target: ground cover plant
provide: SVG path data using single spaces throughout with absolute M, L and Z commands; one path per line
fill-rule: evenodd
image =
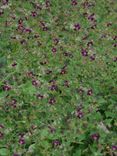
M 0 156 L 117 156 L 117 95 L 116 80 L 117 70 L 116 66 L 117 60 L 117 0 L 0 0 Z

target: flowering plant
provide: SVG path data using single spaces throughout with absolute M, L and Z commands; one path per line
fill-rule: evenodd
M 116 134 L 117 130 L 117 109 L 116 102 L 117 98 L 116 81 L 117 70 L 116 66 L 117 58 L 116 54 L 117 48 L 117 37 L 116 22 L 117 16 L 116 12 L 117 8 L 117 3 L 113 0 L 27 0 L 1 0 L 0 3 L 0 156 L 117 156 L 117 138 Z

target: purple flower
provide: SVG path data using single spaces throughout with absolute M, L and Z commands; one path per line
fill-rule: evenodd
M 95 133 L 91 135 L 92 140 L 97 141 L 98 141 L 100 136 L 99 135 L 98 133 Z
M 88 48 L 89 46 L 93 46 L 93 41 L 91 41 L 87 43 Z
M 12 67 L 15 67 L 17 64 L 15 61 L 12 65 Z
M 39 94 L 38 94 L 35 96 L 39 99 L 43 99 L 45 97 L 43 95 Z
M 88 15 L 88 19 L 91 21 L 94 21 L 95 20 L 94 15 L 96 14 L 92 13 L 89 17 Z
M 50 98 L 48 102 L 50 102 L 48 103 L 52 105 L 55 104 L 56 101 L 54 97 Z
M 23 20 L 20 18 L 18 21 L 19 26 L 20 25 L 23 25 Z
M 32 31 L 30 28 L 26 28 L 25 27 L 24 32 L 29 33 L 33 32 Z
M 79 118 L 82 118 L 83 116 L 83 112 L 81 110 L 76 112 L 76 116 Z
M 85 91 L 81 88 L 80 89 L 79 87 L 78 92 L 81 96 L 84 92 Z
M 117 145 L 112 145 L 111 149 L 112 147 L 112 150 L 116 151 L 117 149 Z
M 61 144 L 59 140 L 57 139 L 53 141 L 53 146 L 56 147 L 57 147 Z
M 55 54 L 57 50 L 54 46 L 52 49 L 53 54 L 54 52 Z
M 7 85 L 4 85 L 3 88 L 4 91 L 8 91 L 11 90 L 11 87 Z
M 64 68 L 62 68 L 60 74 L 63 75 L 67 73 L 66 69 Z
M 92 61 L 95 60 L 95 54 L 94 54 L 90 56 L 90 60 Z
M 31 14 L 34 18 L 35 17 L 37 16 L 37 12 L 36 11 L 32 11 Z
M 87 95 L 91 96 L 93 93 L 92 89 L 90 89 L 87 91 Z
M 55 45 L 57 45 L 59 43 L 59 39 L 55 38 L 53 40 Z
M 27 72 L 27 76 L 31 78 L 35 77 L 34 76 L 34 73 L 32 71 L 28 71 L 30 72 Z
M 88 53 L 86 49 L 82 49 L 81 54 L 82 52 L 82 56 L 88 56 Z
M 48 26 L 47 28 L 46 26 L 42 28 L 44 30 L 42 31 L 47 31 L 48 30 Z
M 80 30 L 81 27 L 79 23 L 78 24 L 74 24 L 74 30 L 77 30 L 75 31 Z
M 57 85 L 54 84 L 50 86 L 50 90 L 52 91 L 56 91 L 58 89 Z
M 39 81 L 35 80 L 32 80 L 32 85 L 36 87 L 39 85 Z
M 50 1 L 49 0 L 45 0 L 47 1 L 45 3 L 47 8 L 50 7 Z
M 23 137 L 22 136 L 19 140 L 19 144 L 23 145 L 24 143 L 25 145 L 25 141 Z
M 77 3 L 78 5 L 77 0 L 72 0 L 71 3 L 73 6 L 77 5 Z

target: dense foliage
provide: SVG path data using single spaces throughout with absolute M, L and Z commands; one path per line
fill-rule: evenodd
M 116 53 L 117 49 L 117 0 L 1 0 L 0 3 L 0 156 L 117 156 L 117 95 L 116 81 L 117 69 L 116 67 L 117 57 Z

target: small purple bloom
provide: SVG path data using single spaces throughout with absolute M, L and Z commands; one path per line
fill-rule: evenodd
M 91 41 L 87 43 L 88 48 L 89 46 L 93 46 L 93 41 Z
M 58 38 L 54 38 L 53 40 L 55 45 L 57 45 L 59 43 L 59 39 Z
M 45 3 L 47 8 L 50 7 L 50 1 L 49 0 L 45 0 L 47 1 Z
M 38 94 L 35 96 L 39 99 L 43 99 L 45 97 L 43 95 L 39 94 Z
M 98 141 L 100 136 L 99 135 L 98 133 L 95 133 L 91 135 L 92 140 L 97 141 Z
M 112 150 L 116 151 L 117 149 L 117 145 L 112 145 Z
M 78 0 L 71 0 L 71 4 L 74 6 L 78 4 L 77 1 Z
M 50 98 L 48 102 L 50 102 L 48 103 L 52 105 L 55 104 L 56 101 L 54 97 Z
M 30 28 L 26 28 L 25 27 L 24 32 L 29 33 L 33 32 L 32 31 Z
M 17 64 L 15 61 L 12 65 L 12 67 L 15 67 Z
M 18 20 L 18 24 L 21 25 L 23 24 L 23 20 L 21 18 Z
M 93 61 L 95 60 L 95 54 L 94 54 L 90 56 L 90 60 Z
M 43 26 L 43 31 L 47 31 L 48 29 L 49 28 L 45 26 L 44 28 Z
M 54 52 L 55 54 L 57 50 L 54 46 L 52 49 L 53 54 Z
M 56 91 L 58 89 L 57 85 L 54 84 L 50 86 L 50 90 L 52 91 Z
M 28 71 L 30 72 L 27 72 L 27 76 L 31 78 L 35 77 L 34 76 L 34 73 L 32 71 Z
M 78 31 L 78 29 L 79 31 L 81 27 L 79 23 L 78 24 L 74 24 L 74 30 Z
M 88 19 L 91 21 L 94 21 L 95 20 L 94 15 L 94 13 L 92 13 L 89 17 L 88 15 Z
M 87 91 L 87 95 L 91 96 L 93 93 L 92 89 L 90 89 Z
M 83 116 L 83 112 L 82 111 L 78 111 L 77 110 L 76 115 L 78 118 L 82 118 Z
M 61 144 L 59 140 L 57 139 L 53 141 L 53 146 L 56 147 L 57 147 Z
M 40 84 L 39 83 L 37 80 L 32 80 L 32 85 L 36 87 Z
M 24 138 L 21 137 L 19 140 L 19 144 L 23 145 L 24 143 L 25 145 L 25 141 Z
M 62 68 L 60 74 L 63 75 L 67 73 L 66 69 L 64 68 Z
M 35 17 L 37 16 L 37 12 L 36 11 L 32 11 L 31 14 L 34 18 Z
M 11 90 L 11 87 L 7 85 L 4 85 L 3 88 L 4 91 L 8 91 Z
M 80 95 L 82 95 L 84 92 L 85 91 L 81 88 L 80 88 L 77 90 Z
M 82 56 L 88 56 L 88 53 L 86 49 L 82 49 L 81 54 L 82 52 Z

